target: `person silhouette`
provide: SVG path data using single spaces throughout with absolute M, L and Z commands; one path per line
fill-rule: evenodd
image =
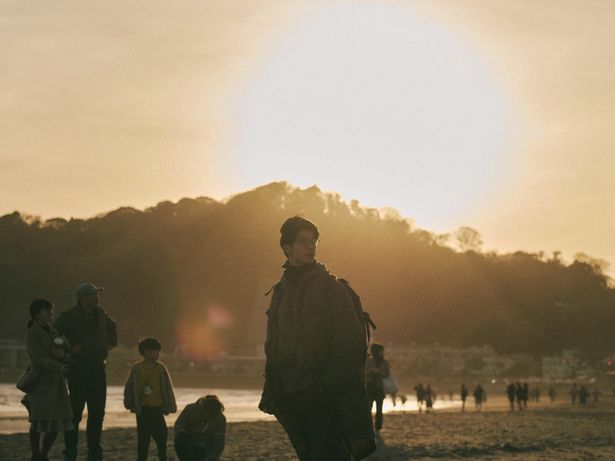
M 425 392 L 426 412 L 430 412 L 433 411 L 434 401 L 435 403 L 436 395 L 435 393 L 432 389 L 430 384 L 428 384 L 425 390 Z
M 475 388 L 473 394 L 475 401 L 475 405 L 476 411 L 482 411 L 482 406 L 485 396 L 485 392 L 481 384 L 478 384 Z
M 418 385 L 414 387 L 415 390 L 418 409 L 419 412 L 422 412 L 424 400 L 425 400 L 425 389 L 422 383 L 419 383 Z
M 461 410 L 463 413 L 465 410 L 465 406 L 467 397 L 469 393 L 469 392 L 465 384 L 463 384 L 461 385 L 460 394 L 460 398 L 462 403 Z
M 358 298 L 345 281 L 334 276 L 315 258 L 320 234 L 316 224 L 302 217 L 296 216 L 286 220 L 280 230 L 280 246 L 286 258 L 282 278 L 272 289 L 273 293 L 267 315 L 265 381 L 259 410 L 274 415 L 286 432 L 300 461 L 343 461 L 364 458 L 374 451 L 376 446 L 365 382 L 366 336 L 365 315 L 359 313 L 352 294 Z
M 507 396 L 510 406 L 510 411 L 514 411 L 514 406 L 516 393 L 515 384 L 513 383 L 509 383 L 506 389 L 506 392 Z
M 524 409 L 523 400 L 524 402 L 524 394 L 523 387 L 520 382 L 516 383 L 515 391 L 515 395 L 517 403 L 518 410 L 521 411 Z
M 552 385 L 549 389 L 548 394 L 551 404 L 553 404 L 557 393 L 556 392 L 553 386 Z
M 589 392 L 585 386 L 586 385 L 582 385 L 578 392 L 579 402 L 581 405 L 585 405 L 587 403 L 587 399 L 589 395 Z
M 579 390 L 576 383 L 573 383 L 573 384 L 569 392 L 569 394 L 571 399 L 571 403 L 572 405 L 576 405 L 577 398 L 579 397 Z
M 375 342 L 370 345 L 370 355 L 366 362 L 366 384 L 368 396 L 370 400 L 370 409 L 376 402 L 376 415 L 374 427 L 378 434 L 383 427 L 383 401 L 385 396 L 383 383 L 383 379 L 388 377 L 390 370 L 388 362 L 384 358 L 384 345 Z

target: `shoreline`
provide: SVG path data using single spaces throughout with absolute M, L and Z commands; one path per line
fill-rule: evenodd
M 367 459 L 374 461 L 439 460 L 457 459 L 480 460 L 518 460 L 533 461 L 552 459 L 571 461 L 581 459 L 615 459 L 615 401 L 606 401 L 590 406 L 561 405 L 530 408 L 526 411 L 510 412 L 498 406 L 481 412 L 450 410 L 427 414 L 414 412 L 387 414 L 384 418 L 384 426 L 378 441 L 378 450 Z M 228 423 L 227 442 L 222 458 L 227 461 L 284 461 L 297 459 L 284 431 L 276 421 Z M 136 461 L 136 429 L 105 429 L 102 440 L 107 461 Z M 27 433 L 0 436 L 0 459 L 26 459 L 29 455 Z M 61 461 L 62 436 L 60 436 L 50 455 L 50 461 Z M 176 460 L 173 448 L 173 429 L 171 425 L 168 440 L 168 455 Z M 153 442 L 150 446 L 150 459 L 156 459 Z M 84 436 L 80 440 L 80 453 L 85 453 Z

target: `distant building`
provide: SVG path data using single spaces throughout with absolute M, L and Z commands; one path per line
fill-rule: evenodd
M 432 346 L 421 346 L 399 347 L 388 344 L 385 355 L 398 374 L 439 378 L 447 378 L 469 376 L 494 378 L 507 377 L 509 371 L 519 376 L 520 371 L 528 375 L 540 367 L 540 362 L 532 357 L 524 354 L 500 355 L 490 346 L 473 346 L 464 348 L 444 347 L 437 344 Z
M 495 355 L 494 349 L 486 346 L 476 346 L 465 348 L 444 347 L 439 345 L 425 346 L 399 347 L 388 345 L 386 351 L 387 360 L 392 363 L 395 369 L 402 373 L 438 377 L 452 377 L 474 372 L 479 373 L 484 364 L 483 359 L 489 356 Z
M 543 357 L 542 362 L 542 371 L 543 379 L 548 380 L 564 380 L 572 377 L 574 371 L 571 365 L 561 356 L 553 356 L 551 357 Z
M 566 350 L 560 355 L 542 358 L 542 370 L 543 378 L 547 380 L 586 379 L 592 378 L 594 374 L 594 370 L 584 363 L 579 353 L 574 350 Z
M 494 377 L 499 377 L 503 375 L 506 371 L 511 369 L 518 363 L 517 359 L 511 356 L 499 356 L 496 355 L 492 356 L 488 356 L 483 358 L 484 367 L 480 370 L 482 374 L 487 376 Z
M 0 339 L 0 369 L 5 370 L 11 370 L 25 367 L 28 364 L 29 360 L 26 347 L 21 340 L 19 341 L 7 339 Z

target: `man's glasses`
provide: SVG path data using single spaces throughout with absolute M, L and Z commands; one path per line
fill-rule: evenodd
M 293 242 L 301 245 L 304 246 L 317 246 L 319 241 L 318 239 L 299 238 L 297 239 Z

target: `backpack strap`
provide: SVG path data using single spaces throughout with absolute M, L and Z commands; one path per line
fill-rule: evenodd
M 371 330 L 377 329 L 377 327 L 371 318 L 369 314 L 364 310 L 359 296 L 350 285 L 346 279 L 340 278 L 338 279 L 344 287 L 348 293 L 353 303 L 356 312 L 359 319 L 362 323 L 365 331 L 367 342 L 369 344 L 371 337 Z
M 280 285 L 281 287 L 282 281 L 281 281 L 274 283 L 264 294 L 264 296 L 268 296 L 272 291 L 274 291 L 279 288 Z

